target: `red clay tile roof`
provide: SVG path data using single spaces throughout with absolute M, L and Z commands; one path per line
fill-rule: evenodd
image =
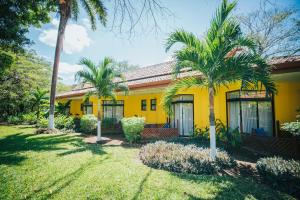
M 175 61 L 171 61 L 144 67 L 140 68 L 136 70 L 124 73 L 124 78 L 125 76 L 126 83 L 130 89 L 145 87 L 150 87 L 156 85 L 161 85 L 170 83 L 173 77 L 172 73 L 172 69 L 175 64 Z M 281 57 L 273 58 L 269 63 L 275 66 L 274 73 L 278 72 L 280 73 L 285 71 L 283 70 L 290 69 L 290 64 L 294 68 L 295 66 L 300 69 L 300 56 L 290 56 L 288 57 Z M 88 92 L 88 91 L 93 90 L 92 86 L 88 84 L 83 85 L 78 85 L 71 91 L 56 95 L 56 98 L 62 98 L 74 96 L 81 96 Z M 190 71 L 187 69 L 179 75 L 181 77 L 202 75 L 197 72 Z

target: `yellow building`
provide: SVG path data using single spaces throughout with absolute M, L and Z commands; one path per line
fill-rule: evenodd
M 161 102 L 165 90 L 168 85 L 172 83 L 172 66 L 175 62 L 166 62 L 160 64 L 144 67 L 124 74 L 130 91 L 127 95 L 121 92 L 117 93 L 117 103 L 107 100 L 102 99 L 101 111 L 104 118 L 115 118 L 119 120 L 123 117 L 140 116 L 145 117 L 147 124 L 174 127 L 178 129 L 180 135 L 191 135 L 195 126 L 201 128 L 208 126 L 208 90 L 199 88 L 192 88 L 180 91 L 174 99 L 173 104 L 174 115 L 170 117 L 166 113 Z M 278 92 L 271 97 L 266 98 L 263 91 L 241 91 L 239 83 L 233 84 L 229 87 L 222 87 L 217 93 L 215 97 L 215 116 L 230 127 L 233 128 L 239 127 L 240 131 L 246 133 L 257 133 L 267 136 L 275 136 L 278 128 L 278 124 L 295 120 L 296 110 L 300 108 L 300 56 L 294 56 L 292 57 L 282 57 L 274 59 L 270 62 L 274 67 L 272 74 L 276 84 Z M 59 101 L 64 101 L 71 100 L 71 104 L 70 111 L 71 115 L 80 117 L 84 114 L 92 114 L 97 115 L 97 101 L 96 97 L 91 97 L 88 102 L 83 102 L 83 98 L 84 94 L 93 88 L 86 85 L 83 87 L 77 87 L 71 91 L 56 96 Z M 193 72 L 183 72 L 180 76 L 191 76 L 198 75 Z

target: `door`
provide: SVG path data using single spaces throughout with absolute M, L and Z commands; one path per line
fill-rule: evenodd
M 177 102 L 173 104 L 173 111 L 174 115 L 172 124 L 170 125 L 174 128 L 178 128 L 179 134 L 182 136 L 189 136 L 193 134 L 193 125 L 194 127 L 193 118 L 193 103 L 189 102 Z

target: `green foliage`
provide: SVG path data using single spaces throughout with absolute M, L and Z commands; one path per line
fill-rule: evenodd
M 35 113 L 31 112 L 32 113 L 23 114 L 22 117 L 22 121 L 27 124 L 34 125 L 32 124 L 36 124 L 37 120 L 37 117 Z
M 72 130 L 75 128 L 75 124 L 73 118 L 71 117 L 66 116 L 62 115 L 57 115 L 54 120 L 55 126 L 57 129 Z M 49 119 L 45 118 L 41 118 L 39 121 L 38 126 L 41 128 L 48 128 L 49 123 Z
M 226 127 L 226 126 L 221 120 L 217 119 L 215 122 L 216 126 L 216 138 L 217 140 L 222 142 L 228 147 L 237 147 L 241 144 L 242 140 L 241 135 L 238 128 L 232 129 Z M 205 140 L 209 140 L 210 136 L 209 133 L 209 129 L 210 128 L 206 127 L 203 129 L 195 127 L 194 130 L 194 137 L 197 137 Z
M 103 118 L 102 123 L 103 124 L 101 124 L 103 128 L 113 128 L 116 123 L 117 123 L 117 119 L 115 118 Z
M 300 163 L 294 160 L 284 160 L 283 158 L 277 157 L 269 157 L 267 158 L 262 158 L 257 161 L 257 165 L 256 166 L 258 172 L 263 179 L 265 181 L 274 187 L 278 189 L 282 189 L 291 192 L 299 191 L 300 189 Z
M 94 115 L 90 114 L 92 115 L 83 115 L 80 120 L 80 131 L 84 133 L 91 134 L 91 133 L 95 133 L 97 126 L 97 119 Z
M 14 62 L 9 69 L 5 70 L 3 74 L 0 74 L 0 119 L 6 119 L 10 115 L 18 115 L 18 113 L 27 113 L 31 112 L 34 108 L 33 98 L 33 94 L 35 90 L 38 86 L 42 86 L 48 89 L 50 86 L 51 69 L 50 64 L 33 53 L 26 53 L 22 54 L 12 54 L 17 57 Z
M 72 117 L 70 117 L 63 115 L 60 115 L 56 116 L 54 120 L 55 126 L 57 129 L 61 129 L 72 130 L 75 128 L 75 125 Z
M 235 161 L 224 151 L 219 150 L 215 161 L 211 160 L 209 153 L 210 152 L 208 148 L 202 148 L 191 145 L 184 146 L 184 145 L 172 143 L 168 143 L 163 141 L 159 141 L 157 142 L 148 144 L 142 147 L 139 154 L 140 158 L 144 164 L 154 168 L 163 169 L 174 172 L 190 173 L 195 174 L 214 174 L 226 168 L 230 168 L 235 166 Z
M 145 118 L 141 117 L 132 117 L 128 118 L 124 118 L 121 120 L 123 132 L 124 132 L 126 138 L 130 143 L 138 141 L 141 137 L 141 134 L 144 128 L 145 122 Z
M 69 100 L 65 102 L 58 102 L 56 106 L 55 107 L 57 113 L 61 115 L 69 115 L 68 110 L 69 109 L 71 104 L 71 100 Z
M 288 122 L 284 123 L 281 125 L 281 129 L 288 132 L 293 134 L 295 136 L 300 136 L 300 122 L 298 121 L 294 122 Z
M 40 27 L 44 23 L 48 23 L 50 20 L 50 12 L 54 10 L 55 1 L 33 0 L 20 1 L 12 0 L 7 0 L 3 1 L 0 1 L 0 14 L 1 18 L 0 29 L 0 48 L 11 49 L 14 51 L 19 51 L 23 50 L 24 46 L 30 44 L 31 42 L 27 37 L 28 30 L 30 26 Z
M 76 80 L 80 81 L 83 83 L 90 83 L 95 89 L 95 90 L 88 93 L 87 94 L 87 98 L 88 97 L 93 94 L 97 96 L 98 98 L 102 97 L 109 98 L 115 100 L 116 96 L 115 92 L 116 90 L 123 91 L 127 91 L 128 89 L 126 85 L 119 83 L 114 82 L 117 78 L 122 80 L 123 78 L 122 74 L 116 71 L 115 71 L 114 67 L 115 63 L 111 58 L 107 57 L 105 57 L 103 61 L 98 65 L 96 65 L 90 60 L 86 58 L 81 59 L 80 62 L 81 65 L 85 66 L 85 69 L 81 70 L 76 73 Z
M 38 126 L 41 128 L 48 128 L 49 124 L 49 119 L 42 117 L 39 121 Z
M 18 125 L 16 124 L 21 124 L 22 122 L 22 118 L 19 116 L 9 116 L 7 120 L 8 123 L 11 124 Z

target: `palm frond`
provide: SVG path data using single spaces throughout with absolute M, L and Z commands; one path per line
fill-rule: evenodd
M 103 26 L 106 26 L 107 20 L 107 10 L 102 1 L 103 0 L 89 0 L 90 4 L 93 5 L 94 11 L 95 9 L 95 14 L 97 14 L 99 20 Z
M 168 114 L 172 114 L 171 106 L 172 104 L 173 99 L 177 92 L 182 89 L 187 89 L 194 86 L 197 87 L 202 87 L 206 85 L 206 84 L 205 80 L 194 77 L 187 77 L 189 78 L 180 79 L 175 82 L 170 86 L 167 88 L 163 96 L 164 96 L 162 100 L 162 101 L 164 108 Z
M 176 43 L 181 43 L 189 47 L 197 49 L 201 49 L 203 45 L 202 45 L 200 40 L 192 33 L 185 32 L 184 30 L 178 30 L 172 33 L 171 33 L 167 40 L 166 45 L 165 43 L 166 52 Z
M 85 0 L 81 0 L 81 3 L 87 14 L 89 18 L 91 25 L 92 30 L 96 30 L 96 26 L 95 11 L 94 11 L 92 6 L 90 2 L 91 1 Z
M 71 10 L 72 16 L 75 21 L 77 21 L 79 13 L 79 8 L 78 1 L 76 0 L 71 0 Z

